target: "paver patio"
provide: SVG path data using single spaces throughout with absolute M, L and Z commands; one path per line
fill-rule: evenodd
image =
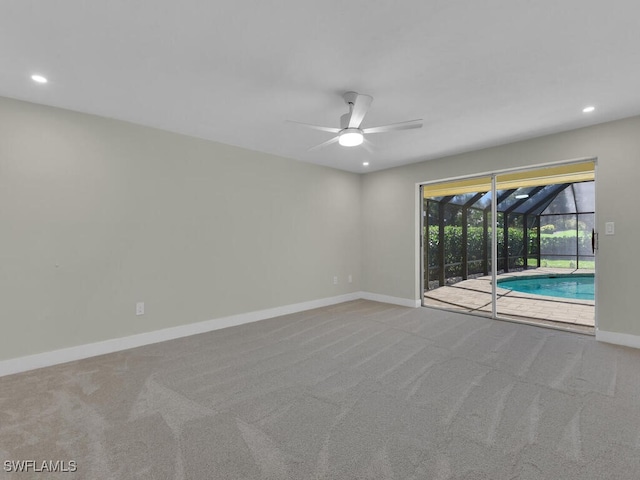
M 529 294 L 518 292 L 498 286 L 497 291 L 497 312 L 499 317 L 529 321 L 550 325 L 559 325 L 570 326 L 576 330 L 587 333 L 593 333 L 595 325 L 595 301 L 561 298 Z M 468 280 L 426 291 L 424 295 L 424 305 L 487 315 L 491 315 L 492 309 L 492 276 L 486 276 Z M 529 276 L 535 275 L 593 273 L 593 270 L 583 269 L 578 270 L 546 268 L 538 268 L 499 275 L 499 278 Z

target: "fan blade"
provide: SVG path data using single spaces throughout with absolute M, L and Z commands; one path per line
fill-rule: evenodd
M 423 126 L 422 119 L 417 119 L 415 120 L 407 121 L 403 122 L 375 127 L 366 128 L 362 130 L 364 134 L 375 133 L 381 133 L 395 131 L 420 128 Z
M 291 123 L 304 126 L 308 128 L 333 133 L 339 133 L 341 129 L 337 128 L 320 126 L 316 125 L 299 122 L 296 121 L 286 120 L 287 123 Z
M 348 125 L 348 128 L 359 128 L 373 100 L 371 96 L 362 94 L 358 94 L 352 107 L 351 114 Z
M 329 145 L 337 142 L 339 138 L 339 136 L 335 136 L 329 140 L 322 143 L 318 145 L 312 147 L 307 150 L 308 151 L 314 151 Z
M 362 146 L 368 153 L 373 154 L 374 152 L 373 148 L 371 147 L 373 146 L 372 142 L 371 142 L 366 139 L 363 140 Z

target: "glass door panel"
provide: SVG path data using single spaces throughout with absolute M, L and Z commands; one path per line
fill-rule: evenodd
M 595 317 L 594 299 L 582 294 L 585 282 L 593 284 L 593 278 L 583 276 L 594 272 L 594 253 L 591 248 L 591 237 L 594 226 L 594 163 L 583 163 L 496 176 L 498 264 L 496 300 L 496 316 L 503 318 L 548 323 L 593 326 Z
M 423 223 L 422 221 L 423 305 L 457 311 L 472 312 L 481 315 L 492 315 L 491 282 L 491 177 L 480 177 L 422 186 Z

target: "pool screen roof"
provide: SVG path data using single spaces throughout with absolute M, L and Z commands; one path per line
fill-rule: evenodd
M 531 172 L 524 172 L 498 176 L 496 180 L 497 212 L 533 215 L 583 213 L 592 213 L 595 209 L 594 163 L 584 163 L 544 169 Z M 491 209 L 491 177 L 483 177 L 424 187 L 424 196 L 430 200 L 474 209 L 487 210 Z

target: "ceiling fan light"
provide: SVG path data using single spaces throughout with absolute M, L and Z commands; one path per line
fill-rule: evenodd
M 357 146 L 362 144 L 364 139 L 363 134 L 361 130 L 356 128 L 347 128 L 340 132 L 338 141 L 341 146 L 349 147 L 353 146 Z

